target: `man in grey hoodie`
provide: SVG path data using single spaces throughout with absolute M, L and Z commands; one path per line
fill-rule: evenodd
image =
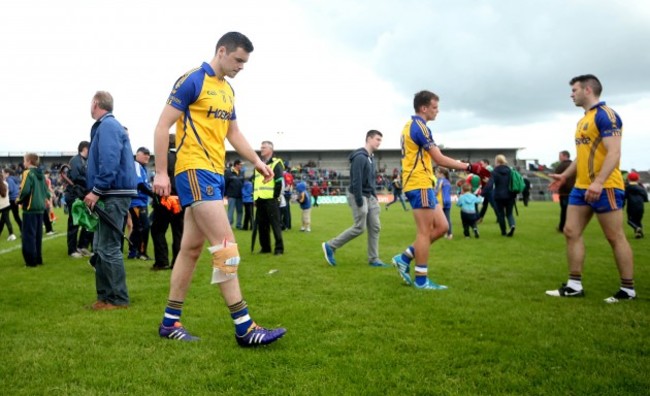
M 376 130 L 369 130 L 366 135 L 365 146 L 354 151 L 349 155 L 350 165 L 350 185 L 347 195 L 348 203 L 352 210 L 354 224 L 336 237 L 321 244 L 327 263 L 332 266 L 336 265 L 334 254 L 336 250 L 363 233 L 366 228 L 368 229 L 368 262 L 371 267 L 389 267 L 378 258 L 380 223 L 379 217 L 380 208 L 376 194 L 376 168 L 374 162 L 374 153 L 379 147 L 382 141 L 383 134 Z

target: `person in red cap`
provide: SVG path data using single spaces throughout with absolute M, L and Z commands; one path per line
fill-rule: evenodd
M 632 171 L 627 176 L 627 180 L 628 182 L 625 189 L 625 201 L 627 209 L 627 222 L 634 230 L 636 240 L 644 237 L 642 222 L 644 211 L 644 203 L 648 201 L 648 194 L 644 186 L 639 181 L 639 173 Z

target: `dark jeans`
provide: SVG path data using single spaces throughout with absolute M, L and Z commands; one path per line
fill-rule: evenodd
M 447 220 L 448 224 L 448 229 L 446 234 L 448 235 L 452 235 L 452 225 L 450 211 L 451 213 L 451 207 L 445 208 L 443 206 L 443 212 Z
M 262 252 L 271 252 L 270 230 L 272 230 L 275 238 L 275 248 L 274 253 L 283 253 L 284 251 L 283 240 L 280 221 L 280 215 L 277 199 L 258 199 L 256 202 L 257 207 L 256 214 L 256 221 L 258 226 L 259 240 Z
M 34 266 L 42 264 L 42 248 L 43 226 L 43 213 L 35 213 L 23 212 L 22 245 L 22 251 L 26 266 Z
M 147 205 L 129 208 L 128 210 L 131 216 L 133 227 L 130 237 L 131 245 L 129 252 L 129 257 L 135 257 L 139 255 L 147 255 L 147 250 L 149 237 L 150 225 Z
M 164 267 L 170 265 L 168 251 L 168 245 L 166 237 L 167 228 L 171 225 L 172 239 L 172 257 L 171 266 L 173 267 L 180 248 L 184 222 L 184 210 L 177 214 L 175 214 L 161 205 L 153 205 L 153 217 L 151 225 L 151 236 L 154 248 L 154 255 L 155 259 L 154 266 Z
M 501 234 L 504 235 L 506 234 L 506 218 L 510 228 L 515 227 L 515 220 L 513 214 L 513 208 L 515 203 L 514 199 L 507 199 L 503 200 L 499 199 L 495 199 L 497 219 L 501 230 Z
M 229 197 L 228 200 L 228 205 L 227 209 L 228 219 L 231 226 L 235 223 L 235 227 L 240 230 L 242 226 L 243 202 L 241 197 L 237 198 L 233 198 Z M 236 213 L 236 222 L 235 219 L 235 211 Z
M 83 248 L 88 249 L 88 248 L 92 242 L 93 237 L 93 233 L 88 231 L 82 227 L 73 224 L 72 210 L 71 210 L 73 202 L 66 201 L 66 205 L 68 208 L 67 237 L 67 246 L 68 256 L 75 252 L 79 249 Z
M 108 302 L 115 305 L 129 305 L 129 297 L 126 282 L 126 277 L 123 254 L 121 250 L 122 233 L 100 220 L 97 230 L 94 236 L 95 251 L 97 258 L 95 269 L 97 300 Z M 104 203 L 104 209 L 108 214 L 110 218 L 115 219 L 117 224 L 121 226 L 129 209 L 131 198 L 125 197 L 110 197 L 102 199 Z

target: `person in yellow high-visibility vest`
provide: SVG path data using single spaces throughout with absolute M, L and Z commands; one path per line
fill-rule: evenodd
M 273 143 L 269 141 L 262 141 L 261 146 L 260 158 L 272 169 L 274 175 L 271 180 L 264 182 L 264 176 L 256 170 L 254 174 L 253 191 L 253 196 L 256 208 L 255 221 L 257 225 L 259 236 L 259 240 L 261 247 L 260 253 L 271 253 L 270 229 L 273 231 L 275 242 L 275 248 L 272 252 L 276 255 L 280 255 L 284 253 L 284 249 L 280 217 L 279 204 L 279 200 L 283 190 L 284 170 L 284 165 L 282 160 L 273 156 Z

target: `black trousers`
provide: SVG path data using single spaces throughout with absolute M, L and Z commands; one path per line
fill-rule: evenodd
M 22 252 L 26 265 L 32 267 L 43 263 L 42 256 L 43 221 L 43 213 L 35 213 L 23 212 L 22 245 Z
M 182 236 L 184 223 L 184 210 L 177 214 L 175 214 L 162 205 L 154 205 L 151 226 L 151 236 L 154 248 L 154 255 L 155 259 L 154 266 L 170 266 L 166 235 L 167 229 L 171 224 L 172 240 L 172 257 L 171 266 L 173 267 L 176 259 L 180 250 Z
M 258 199 L 256 202 L 256 220 L 258 227 L 259 240 L 261 247 L 261 252 L 270 253 L 271 251 L 270 231 L 273 231 L 275 242 L 275 246 L 274 253 L 283 253 L 284 249 L 280 217 L 279 206 L 276 199 Z
M 470 228 L 475 229 L 476 229 L 476 225 L 477 215 L 476 213 L 472 213 L 462 212 L 461 210 L 461 217 L 463 229 L 463 233 L 465 237 L 471 236 L 470 235 Z
M 566 220 L 567 209 L 569 200 L 569 196 L 567 195 L 562 195 L 559 197 L 560 209 L 561 207 L 560 217 L 560 221 L 558 226 L 558 230 L 563 233 L 563 230 Z
M 244 211 L 244 216 L 242 229 L 244 230 L 248 230 L 252 229 L 253 225 L 253 208 L 254 204 L 251 202 L 249 203 L 245 202 L 243 203 Z

